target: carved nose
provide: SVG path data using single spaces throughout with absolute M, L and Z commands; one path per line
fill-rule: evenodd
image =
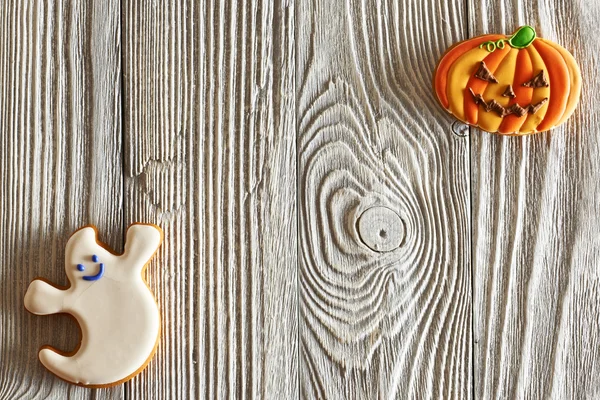
M 504 92 L 502 96 L 511 98 L 511 99 L 516 97 L 516 95 L 513 90 L 512 85 L 508 85 Z

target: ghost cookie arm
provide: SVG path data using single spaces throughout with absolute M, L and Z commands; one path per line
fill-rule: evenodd
M 128 227 L 125 246 L 125 250 L 123 255 L 129 265 L 131 265 L 135 271 L 140 271 L 150 260 L 162 242 L 163 237 L 163 233 L 160 227 L 150 224 L 135 224 Z
M 59 289 L 51 285 L 40 279 L 36 279 L 30 283 L 24 299 L 24 303 L 27 310 L 36 315 L 45 315 L 63 312 L 64 308 L 65 299 L 69 292 L 66 290 Z

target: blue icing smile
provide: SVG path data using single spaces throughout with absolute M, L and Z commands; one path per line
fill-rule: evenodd
M 83 279 L 87 281 L 94 281 L 98 280 L 103 276 L 105 271 L 105 267 L 103 263 L 100 263 L 99 266 L 99 270 L 97 274 L 93 275 L 83 276 Z M 93 262 L 97 263 L 98 262 L 99 262 L 99 258 L 95 253 L 91 258 Z M 77 264 L 77 268 L 80 272 L 85 270 L 85 266 L 82 264 Z
M 103 275 L 105 271 L 105 267 L 103 263 L 100 263 L 99 266 L 99 271 L 97 274 L 89 276 L 83 276 L 83 279 L 87 281 L 95 281 L 100 279 Z

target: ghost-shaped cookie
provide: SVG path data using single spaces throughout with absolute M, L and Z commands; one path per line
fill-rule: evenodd
M 36 315 L 67 313 L 75 318 L 81 329 L 81 343 L 74 353 L 66 354 L 44 345 L 39 353 L 39 359 L 48 370 L 68 382 L 89 387 L 103 387 L 115 385 L 129 380 L 143 370 L 155 352 L 159 337 L 159 312 L 155 300 L 142 275 L 145 268 L 162 242 L 162 230 L 157 226 L 149 224 L 135 224 L 128 227 L 123 255 L 115 255 L 97 240 L 95 228 L 88 226 L 76 231 L 69 239 L 66 247 L 65 268 L 70 284 L 69 288 L 60 288 L 40 279 L 32 281 L 26 293 L 24 302 L 27 310 Z

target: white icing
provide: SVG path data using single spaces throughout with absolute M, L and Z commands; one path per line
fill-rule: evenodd
M 113 255 L 97 243 L 95 230 L 90 227 L 83 228 L 72 235 L 67 244 L 65 267 L 71 286 L 63 291 L 38 279 L 31 283 L 25 296 L 25 307 L 34 314 L 43 315 L 65 312 L 73 315 L 81 326 L 82 336 L 80 347 L 74 355 L 67 358 L 48 348 L 42 349 L 39 353 L 40 360 L 45 367 L 58 376 L 70 382 L 86 385 L 106 385 L 124 380 L 141 368 L 152 355 L 159 336 L 159 312 L 153 296 L 142 277 L 141 272 L 162 241 L 162 231 L 153 225 L 134 224 L 128 228 L 124 254 L 119 256 Z M 100 262 L 105 266 L 104 276 L 94 281 L 86 281 L 82 277 L 98 274 Z M 85 266 L 84 272 L 77 269 L 78 263 Z M 92 255 L 98 255 L 98 262 L 92 262 Z

